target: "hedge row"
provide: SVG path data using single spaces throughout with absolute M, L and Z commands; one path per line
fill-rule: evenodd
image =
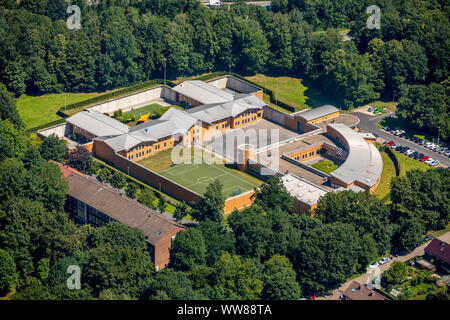
M 396 173 L 396 176 L 400 176 L 401 170 L 401 166 L 396 154 L 395 153 L 390 147 L 382 146 L 378 149 L 381 151 L 387 152 L 386 153 L 392 161 L 394 165 Z
M 175 207 L 179 202 L 178 200 L 170 196 L 147 184 L 146 184 L 139 180 L 116 168 L 112 165 L 98 158 L 94 157 L 92 157 L 93 160 L 99 163 L 102 167 L 107 168 L 113 171 L 113 172 L 117 172 L 125 176 L 127 182 L 131 181 L 136 183 L 140 186 L 144 188 L 150 188 L 155 194 L 158 199 L 162 197 L 166 199 L 168 203 Z
M 160 79 L 156 79 L 144 82 L 105 94 L 101 95 L 79 102 L 68 105 L 65 107 L 61 107 L 57 112 L 61 114 L 67 116 L 66 111 L 81 108 L 99 102 L 116 98 L 144 89 L 150 88 L 153 86 L 160 85 L 164 84 L 164 80 Z M 166 85 L 170 87 L 177 86 L 174 82 L 170 81 L 166 81 Z

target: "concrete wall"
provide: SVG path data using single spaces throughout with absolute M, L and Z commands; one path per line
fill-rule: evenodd
M 49 136 L 54 133 L 55 134 L 60 138 L 62 138 L 68 134 L 71 133 L 71 125 L 66 123 L 64 123 L 37 131 L 37 136 L 42 139 L 43 139 Z
M 297 160 L 286 155 L 282 155 L 282 158 L 287 161 L 292 163 L 298 166 L 315 174 L 325 178 L 330 178 L 330 175 L 327 174 L 319 170 L 305 164 Z
M 98 111 L 102 113 L 112 113 L 120 109 L 125 112 L 138 105 L 145 106 L 141 104 L 149 103 L 153 100 L 161 98 L 173 101 L 175 100 L 175 93 L 168 87 L 162 86 L 158 86 L 137 93 L 133 93 L 126 96 L 104 102 L 91 106 L 86 108 L 86 110 L 94 110 Z
M 264 106 L 264 119 L 266 119 L 278 124 L 284 126 L 285 122 L 285 120 L 284 119 L 286 114 L 283 113 L 268 106 Z
M 229 76 L 225 76 L 207 81 L 205 82 L 220 89 L 228 88 L 234 91 L 241 93 L 254 94 L 260 92 L 262 92 L 262 88 L 253 85 L 245 81 L 240 79 L 233 76 L 227 75 Z

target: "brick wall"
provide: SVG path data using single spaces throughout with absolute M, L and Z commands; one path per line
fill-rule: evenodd
M 228 198 L 225 202 L 224 213 L 226 214 L 231 212 L 236 209 L 240 209 L 249 206 L 254 202 L 251 198 L 255 192 L 252 190 L 237 196 L 230 198 Z
M 169 231 L 165 233 L 155 245 L 154 248 L 154 260 L 155 268 L 158 266 L 160 270 L 166 267 L 170 260 L 170 251 L 172 243 L 172 237 L 176 235 L 180 231 L 185 230 L 185 229 L 177 226 L 173 226 Z
M 129 160 L 122 156 L 117 154 L 108 146 L 102 141 L 96 141 L 94 143 L 94 155 L 110 163 L 115 167 L 119 169 L 133 177 L 138 179 L 148 184 L 164 193 L 168 194 L 187 203 L 198 202 L 202 197 L 193 191 L 189 190 L 178 184 L 152 171 Z

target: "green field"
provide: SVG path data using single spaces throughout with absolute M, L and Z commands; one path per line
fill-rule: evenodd
M 160 109 L 164 107 L 159 104 L 154 103 L 140 108 L 125 112 L 124 111 L 124 115 L 131 114 L 137 119 L 142 115 L 144 115 L 150 113 L 152 114 L 154 111 Z
M 326 160 L 322 160 L 318 162 L 311 165 L 312 167 L 317 169 L 325 173 L 329 174 L 338 168 L 338 165 L 334 164 L 332 161 Z
M 400 165 L 400 175 L 403 176 L 407 173 L 406 172 L 414 169 L 418 169 L 424 171 L 425 171 L 431 168 L 431 167 L 426 164 L 414 159 L 407 156 L 401 153 L 394 151 L 399 161 Z
M 260 186 L 263 182 L 255 177 L 224 164 L 208 164 L 204 162 L 192 152 L 190 153 L 191 164 L 182 163 L 173 165 L 171 158 L 171 150 L 160 152 L 152 157 L 137 162 L 141 165 L 201 195 L 203 195 L 208 185 L 217 178 L 223 185 L 223 192 L 226 198 L 233 196 L 235 191 L 239 190 L 243 193 L 254 189 L 254 187 Z
M 25 94 L 18 98 L 17 103 L 18 111 L 27 128 L 32 128 L 38 126 L 60 119 L 62 118 L 56 114 L 58 110 L 65 105 L 65 93 L 59 94 L 48 94 L 40 96 L 29 96 Z M 67 93 L 67 105 L 92 98 L 101 94 L 97 93 Z
M 396 173 L 394 164 L 386 152 L 380 152 L 383 162 L 383 169 L 380 183 L 378 187 L 375 192 L 376 196 L 386 202 L 390 201 L 390 189 L 391 179 L 395 177 Z
M 335 102 L 327 98 L 326 94 L 307 80 L 298 78 L 288 77 L 272 77 L 260 74 L 245 78 L 263 87 L 264 87 L 272 91 L 276 96 L 277 88 L 277 81 L 278 83 L 278 101 L 282 102 L 295 108 L 296 111 L 311 107 L 318 107 L 327 104 L 335 104 Z M 267 96 L 264 100 L 265 102 L 269 101 Z

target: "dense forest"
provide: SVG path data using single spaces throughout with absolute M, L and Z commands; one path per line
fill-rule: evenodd
M 411 121 L 414 126 L 436 132 L 439 125 L 444 139 L 449 138 L 450 128 L 448 114 L 449 43 L 450 39 L 449 6 L 446 0 L 381 0 L 376 3 L 381 8 L 381 29 L 368 29 L 366 8 L 374 1 L 338 0 L 334 1 L 292 0 L 274 0 L 271 12 L 260 6 L 237 5 L 208 8 L 196 0 L 100 0 L 89 6 L 86 0 L 70 1 L 81 9 L 81 29 L 69 29 L 65 21 L 68 17 L 66 0 L 1 0 L 0 5 L 0 80 L 17 97 L 25 92 L 37 94 L 56 92 L 82 92 L 103 91 L 126 86 L 149 79 L 162 78 L 166 65 L 168 77 L 172 78 L 222 70 L 243 74 L 264 73 L 279 75 L 288 74 L 308 78 L 316 82 L 346 109 L 379 99 L 400 101 L 400 116 Z M 351 41 L 345 41 L 340 31 L 350 29 Z

